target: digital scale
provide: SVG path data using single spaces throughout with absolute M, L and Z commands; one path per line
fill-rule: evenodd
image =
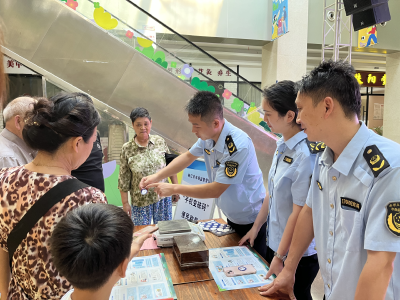
M 154 236 L 158 247 L 173 247 L 174 241 L 174 236 L 182 236 L 191 234 L 195 234 L 200 237 L 202 241 L 205 241 L 205 236 L 204 232 L 201 227 L 197 225 L 186 220 L 182 219 L 183 220 L 163 221 L 158 221 L 158 230 L 154 232 Z

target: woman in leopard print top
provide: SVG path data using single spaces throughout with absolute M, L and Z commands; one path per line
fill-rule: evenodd
M 27 212 L 46 192 L 59 183 L 72 178 L 71 171 L 77 168 L 86 160 L 90 153 L 96 137 L 97 127 L 100 121 L 99 115 L 91 103 L 87 101 L 87 96 L 79 93 L 69 94 L 65 93 L 53 103 L 45 99 L 40 99 L 34 106 L 33 111 L 26 116 L 23 133 L 24 141 L 32 148 L 38 150 L 38 155 L 32 162 L 24 166 L 2 169 L 0 173 L 0 292 L 4 297 L 8 294 L 7 299 L 60 299 L 70 288 L 70 284 L 54 267 L 50 251 L 49 240 L 54 227 L 68 211 L 88 203 L 98 202 L 106 203 L 106 196 L 99 190 L 92 187 L 84 188 L 66 197 L 50 209 L 31 230 L 16 250 L 12 258 L 12 267 L 10 271 L 7 243 L 8 236 L 13 229 Z

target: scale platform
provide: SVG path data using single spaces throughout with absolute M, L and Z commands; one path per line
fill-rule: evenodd
M 173 220 L 171 221 L 159 221 L 158 224 L 159 230 L 155 231 L 154 234 L 158 247 L 172 247 L 174 243 L 174 236 L 181 236 L 191 234 L 195 234 L 199 236 L 204 242 L 205 236 L 204 232 L 201 227 L 186 220 Z

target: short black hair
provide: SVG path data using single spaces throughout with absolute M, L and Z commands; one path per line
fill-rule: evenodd
M 311 71 L 309 75 L 303 77 L 300 83 L 299 94 L 311 97 L 315 106 L 326 97 L 331 97 L 337 100 L 340 104 L 347 118 L 352 119 L 355 115 L 360 116 L 361 100 L 360 87 L 357 80 L 354 76 L 356 72 L 352 65 L 344 61 L 334 61 L 330 60 L 323 62 L 317 67 Z
M 149 113 L 147 109 L 142 107 L 138 107 L 134 109 L 133 109 L 130 114 L 130 118 L 133 124 L 137 118 L 143 118 L 141 117 L 148 118 L 150 122 L 151 120 L 151 118 Z
M 76 288 L 84 290 L 97 290 L 105 284 L 115 270 L 125 259 L 130 257 L 130 253 L 133 236 L 133 223 L 129 216 L 120 208 L 109 204 L 91 203 L 72 210 L 67 213 L 55 227 L 50 240 L 51 253 L 53 257 L 54 264 L 59 273 L 63 276 Z
M 216 118 L 223 121 L 223 107 L 221 102 L 219 98 L 214 93 L 207 91 L 199 91 L 191 98 L 185 107 L 185 111 L 190 115 L 196 116 L 200 116 L 202 121 L 209 123 L 213 121 Z
M 287 80 L 283 80 L 285 81 L 280 81 L 274 84 L 267 88 L 263 88 L 263 96 L 265 101 L 282 117 L 286 115 L 288 111 L 292 111 L 295 113 L 295 117 L 292 123 L 296 126 L 297 111 L 297 107 L 295 101 L 297 97 L 298 86 L 295 82 Z
M 91 100 L 87 95 L 80 93 L 71 93 L 61 92 L 48 100 L 44 98 L 39 98 L 37 102 L 33 105 L 33 110 L 26 114 L 25 125 L 22 133 L 24 141 L 33 149 L 53 153 L 58 150 L 60 146 L 66 142 L 69 138 L 81 136 L 86 144 L 90 139 L 94 132 L 95 127 L 100 123 L 100 115 L 94 107 Z

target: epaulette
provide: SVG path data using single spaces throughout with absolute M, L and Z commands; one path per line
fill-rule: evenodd
M 323 142 L 311 142 L 307 139 L 306 138 L 306 142 L 309 149 L 312 154 L 316 154 L 325 150 L 326 146 Z
M 389 163 L 377 147 L 376 145 L 372 145 L 365 148 L 363 155 L 368 165 L 371 169 L 375 177 L 379 176 L 380 173 L 391 165 Z
M 230 156 L 234 154 L 237 150 L 236 146 L 231 136 L 229 135 L 227 136 L 226 137 L 225 142 L 228 148 L 228 149 Z

